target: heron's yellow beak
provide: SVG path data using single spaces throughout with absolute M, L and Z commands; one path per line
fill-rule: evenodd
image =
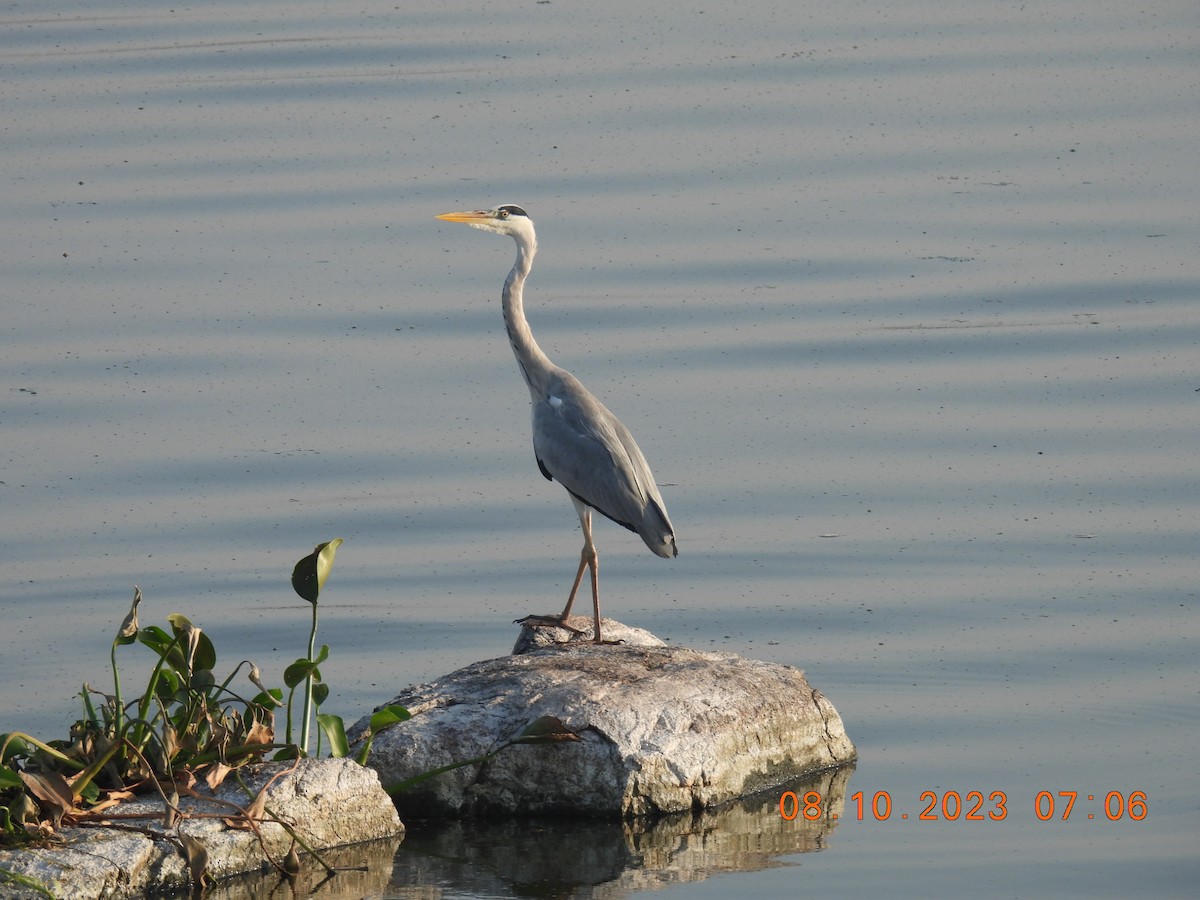
M 453 212 L 437 215 L 437 219 L 453 222 L 469 223 L 483 221 L 487 220 L 491 218 L 490 214 L 486 211 L 463 211 L 461 212 Z

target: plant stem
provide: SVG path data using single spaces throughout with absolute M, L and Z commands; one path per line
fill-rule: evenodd
M 313 684 L 313 677 L 311 673 L 305 678 L 305 687 L 301 729 L 300 748 L 303 755 L 308 756 Z M 312 624 L 309 641 L 308 652 L 308 661 L 312 661 L 314 657 L 318 617 L 318 606 L 315 599 L 312 603 Z
M 442 766 L 396 783 L 384 786 L 385 791 L 391 796 L 410 788 L 429 779 L 453 770 L 464 767 L 488 762 L 502 750 L 512 744 L 506 743 L 495 750 L 474 758 Z
M 85 710 L 85 714 L 88 720 L 96 730 L 100 730 L 101 724 L 98 716 L 89 696 L 89 691 L 86 684 L 80 693 Z
M 117 664 L 117 655 L 118 641 L 114 639 L 111 651 L 111 659 L 114 681 L 115 708 L 114 713 L 114 735 L 118 736 L 122 735 L 124 710 L 123 705 L 119 672 Z
M 293 744 L 293 708 L 294 690 L 289 690 L 286 707 L 286 743 L 289 745 Z
M 60 751 L 48 745 L 31 735 L 23 732 L 13 732 L 7 735 L 9 740 L 18 739 L 33 745 L 56 760 L 61 764 L 71 767 L 76 771 L 81 771 L 85 768 L 84 764 L 65 755 Z M 0 746 L 0 751 L 7 745 L 7 741 L 4 746 Z M 0 754 L 1 759 L 4 754 Z
M 140 749 L 145 742 L 148 731 L 152 731 L 152 726 L 147 724 L 147 718 L 151 704 L 158 694 L 158 684 L 164 665 L 168 664 L 168 657 L 173 650 L 179 646 L 182 635 L 177 635 L 165 649 L 160 652 L 146 689 L 140 700 L 137 711 L 139 722 L 132 739 L 134 746 Z

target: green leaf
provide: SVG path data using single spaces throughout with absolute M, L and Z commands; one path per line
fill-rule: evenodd
M 396 705 L 389 705 L 379 709 L 372 714 L 369 721 L 369 727 L 356 758 L 357 763 L 366 766 L 375 736 L 382 730 L 392 725 L 403 722 L 412 718 L 412 714 L 402 706 Z
M 181 686 L 181 681 L 178 675 L 173 671 L 169 669 L 162 669 L 158 674 L 158 678 L 155 688 L 155 694 L 165 702 L 169 702 L 179 693 Z
M 307 601 L 317 605 L 319 594 L 325 583 L 334 561 L 337 550 L 344 541 L 341 537 L 334 540 L 317 545 L 312 553 L 299 561 L 294 568 L 292 576 L 292 585 L 297 594 Z
M 342 718 L 331 714 L 318 713 L 316 717 L 318 724 L 330 742 L 330 756 L 337 758 L 343 758 L 348 756 L 350 752 Z
M 316 681 L 321 680 L 318 667 L 319 661 L 301 658 L 288 666 L 284 672 L 284 683 L 289 688 L 294 688 L 299 685 L 311 674 Z
M 407 709 L 398 705 L 388 705 L 378 710 L 371 715 L 369 724 L 372 734 L 377 734 L 383 729 L 391 725 L 411 719 L 412 715 Z
M 200 637 L 199 646 L 193 661 L 193 665 L 194 669 L 215 670 L 217 659 L 215 648 L 209 637 L 206 633 L 201 632 Z
M 312 694 L 314 704 L 318 707 L 322 705 L 328 697 L 330 692 L 330 686 L 326 683 L 321 682 L 313 685 Z
M 278 688 L 272 688 L 267 691 L 258 693 L 252 700 L 252 704 L 268 710 L 272 710 L 283 705 L 282 698 L 282 690 Z
M 206 633 L 201 629 L 195 626 L 184 615 L 177 613 L 173 613 L 167 617 L 177 637 L 183 635 L 182 645 L 186 648 L 190 639 L 195 642 L 196 649 L 192 661 L 192 670 L 204 669 L 213 670 L 216 665 L 216 654 L 214 646 Z M 181 660 L 187 658 L 181 653 Z M 174 654 L 171 661 L 174 662 Z
M 150 625 L 139 630 L 137 638 L 140 642 L 161 656 L 172 642 L 173 638 L 157 625 Z
M 5 733 L 0 735 L 0 764 L 16 755 L 27 756 L 33 751 L 19 733 Z
M 201 669 L 193 672 L 189 687 L 198 692 L 207 694 L 216 684 L 215 678 L 212 671 L 207 669 Z

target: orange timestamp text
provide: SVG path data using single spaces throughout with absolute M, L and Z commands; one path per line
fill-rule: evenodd
M 1149 810 L 1146 792 L 1139 790 L 1128 792 L 1110 790 L 1102 795 L 1071 790 L 1056 791 L 1041 790 L 1033 798 L 1033 814 L 1040 821 L 1067 821 L 1074 816 L 1091 820 L 1101 817 L 1113 822 L 1122 820 L 1141 821 L 1147 818 Z M 971 790 L 964 793 L 949 789 L 943 792 L 925 791 L 920 794 L 916 821 L 1003 821 L 1009 816 L 1009 796 L 1004 790 L 987 791 Z M 816 821 L 827 817 L 836 820 L 840 814 L 828 809 L 827 799 L 817 791 L 808 791 L 801 794 L 788 790 L 779 797 L 780 816 L 787 821 L 795 820 Z M 860 790 L 850 796 L 852 810 L 850 817 L 858 820 L 871 819 L 882 822 L 894 819 L 909 820 L 909 813 L 895 809 L 890 792 L 881 789 L 869 797 Z

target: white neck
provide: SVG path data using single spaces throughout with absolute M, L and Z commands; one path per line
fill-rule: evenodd
M 545 396 L 548 376 L 555 367 L 539 346 L 533 336 L 523 310 L 523 288 L 537 250 L 536 239 L 522 240 L 518 238 L 516 261 L 505 282 L 502 297 L 502 312 L 510 342 L 522 373 L 532 397 L 536 400 Z

